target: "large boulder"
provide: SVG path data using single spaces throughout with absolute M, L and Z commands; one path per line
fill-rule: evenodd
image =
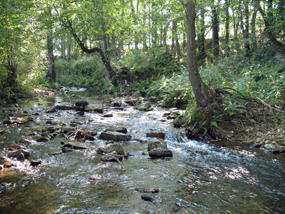
M 131 136 L 123 133 L 119 132 L 105 131 L 107 132 L 102 132 L 99 137 L 99 139 L 105 140 L 118 141 L 129 141 L 131 140 Z
M 157 158 L 172 157 L 173 155 L 172 151 L 170 151 L 167 147 L 167 146 L 166 142 L 162 141 L 156 141 L 154 142 L 149 142 L 148 145 L 148 152 L 150 157 L 153 158 Z
M 152 158 L 161 158 L 168 157 L 172 157 L 173 155 L 172 151 L 171 151 L 167 149 L 166 149 L 156 148 L 158 149 L 154 149 L 150 151 L 149 152 L 149 156 Z
M 102 154 L 101 160 L 104 161 L 113 162 L 122 161 L 126 154 L 123 148 L 120 144 L 108 144 L 107 146 L 99 147 L 96 152 L 98 153 L 96 154 Z
M 167 149 L 167 145 L 165 141 L 152 141 L 154 142 L 149 142 L 148 145 L 148 152 L 149 152 L 154 149 L 159 149 L 157 148 L 162 149 Z

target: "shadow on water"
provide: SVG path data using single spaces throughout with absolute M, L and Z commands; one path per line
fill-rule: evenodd
M 106 107 L 105 111 L 114 117 L 102 117 L 102 114 L 88 112 L 82 117 L 72 110 L 60 111 L 53 113 L 46 113 L 46 109 L 54 105 L 68 105 L 84 97 L 89 103 L 99 105 L 102 101 L 93 96 L 93 92 L 73 89 L 51 99 L 40 99 L 36 101 L 22 102 L 20 111 L 33 117 L 33 121 L 21 126 L 7 128 L 6 132 L 0 135 L 0 149 L 4 156 L 7 152 L 6 147 L 16 142 L 29 142 L 26 146 L 30 151 L 32 159 L 41 159 L 44 163 L 39 167 L 31 167 L 28 161 L 22 162 L 11 159 L 16 166 L 17 170 L 10 168 L 0 170 L 0 213 L 284 213 L 285 209 L 285 178 L 284 156 L 277 156 L 258 150 L 235 150 L 217 147 L 203 143 L 189 140 L 180 136 L 181 130 L 173 128 L 168 120 L 162 120 L 166 110 L 157 108 L 149 112 L 141 112 L 132 107 L 126 107 L 122 110 Z M 109 127 L 126 127 L 133 139 L 141 139 L 122 143 L 123 148 L 132 155 L 127 160 L 123 160 L 124 171 L 119 163 L 100 162 L 100 158 L 95 149 L 107 143 L 96 136 L 94 141 L 79 142 L 88 149 L 57 155 L 48 155 L 60 150 L 61 142 L 70 142 L 70 139 L 56 137 L 45 142 L 36 141 L 26 133 L 39 133 L 43 128 L 62 126 L 63 122 L 67 127 L 75 123 L 77 129 L 95 130 L 99 133 Z M 152 139 L 146 137 L 146 133 L 153 130 L 166 133 L 165 141 L 173 152 L 173 159 L 152 159 L 142 153 L 147 151 L 147 144 L 142 142 Z M 159 193 L 145 193 L 152 198 L 152 202 L 141 200 L 142 193 L 135 188 L 152 189 L 158 189 Z

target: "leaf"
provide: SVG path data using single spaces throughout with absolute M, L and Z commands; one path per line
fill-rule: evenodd
M 217 128 L 218 128 L 218 126 L 217 121 L 212 121 L 211 124 L 211 126 L 213 126 Z

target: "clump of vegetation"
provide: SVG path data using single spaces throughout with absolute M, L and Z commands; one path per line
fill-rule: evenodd
M 124 67 L 128 67 L 131 73 L 130 74 L 133 81 L 145 80 L 150 79 L 155 79 L 161 76 L 169 76 L 175 73 L 179 73 L 181 70 L 181 66 L 177 59 L 169 52 L 167 52 L 162 48 L 153 48 L 146 51 L 140 50 L 135 50 L 131 52 L 126 55 L 120 60 L 119 65 Z
M 101 60 L 96 56 L 85 56 L 77 59 L 73 59 L 69 61 L 61 59 L 56 60 L 55 64 L 55 68 L 57 73 L 57 80 L 60 85 L 71 86 L 90 87 L 98 90 L 98 93 L 102 93 L 105 91 L 110 91 L 108 92 L 115 90 L 112 84 L 106 77 L 106 71 L 104 66 Z

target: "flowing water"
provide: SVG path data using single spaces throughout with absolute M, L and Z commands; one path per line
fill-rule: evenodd
M 32 159 L 40 159 L 44 162 L 38 167 L 30 167 L 28 161 L 22 162 L 12 160 L 19 170 L 7 169 L 0 171 L 0 213 L 138 213 L 267 213 L 285 213 L 285 161 L 283 153 L 278 156 L 259 150 L 242 149 L 236 150 L 216 147 L 203 143 L 189 140 L 181 136 L 181 130 L 173 128 L 170 121 L 166 120 L 163 115 L 167 110 L 157 108 L 149 112 L 141 112 L 132 107 L 126 107 L 123 111 L 105 106 L 106 111 L 114 116 L 104 118 L 100 113 L 85 113 L 84 117 L 71 110 L 52 113 L 45 113 L 47 108 L 56 104 L 70 104 L 71 100 L 78 100 L 83 94 L 90 103 L 98 103 L 95 98 L 86 92 L 73 90 L 69 96 L 62 95 L 54 98 L 23 102 L 20 106 L 28 114 L 33 115 L 34 120 L 24 125 L 9 128 L 4 134 L 0 135 L 0 149 L 3 155 L 7 154 L 6 147 L 16 142 L 29 143 L 25 145 L 31 153 Z M 93 141 L 81 142 L 87 149 L 56 155 L 48 154 L 60 151 L 61 141 L 70 142 L 58 136 L 47 142 L 38 142 L 26 134 L 30 132 L 36 133 L 44 127 L 56 127 L 64 124 L 68 125 L 77 122 L 77 128 L 95 130 L 99 133 L 110 127 L 126 127 L 133 139 L 141 139 L 122 143 L 124 149 L 132 155 L 127 160 L 123 160 L 124 171 L 119 163 L 100 162 L 100 158 L 95 149 L 107 143 L 97 138 Z M 151 139 L 146 137 L 146 133 L 151 131 L 160 131 L 166 133 L 166 139 L 169 149 L 173 151 L 173 158 L 151 160 L 148 155 L 143 155 L 147 150 L 147 144 L 142 141 Z M 135 188 L 158 189 L 158 193 L 145 193 L 152 197 L 152 202 L 141 200 L 141 194 Z M 7 111 L 2 109 L 1 119 L 7 118 Z M 46 124 L 46 120 L 52 120 L 52 124 Z M 70 98 L 73 92 L 76 96 Z

